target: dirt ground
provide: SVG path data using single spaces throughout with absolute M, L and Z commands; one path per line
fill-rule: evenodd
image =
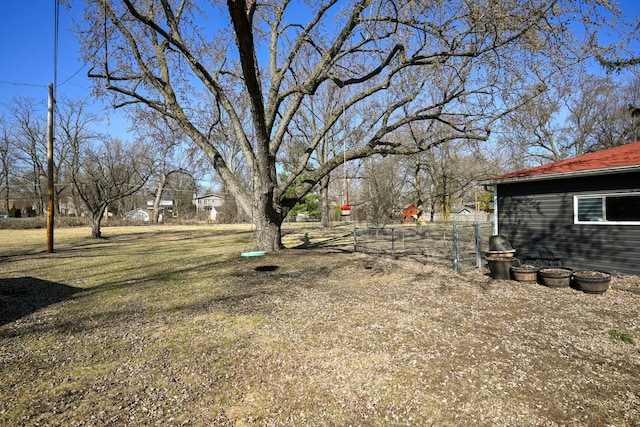
M 603 295 L 589 295 L 571 288 L 551 289 L 538 284 L 491 280 L 484 269 L 460 273 L 419 263 L 351 253 L 338 245 L 288 250 L 254 258 L 240 258 L 237 253 L 207 254 L 210 243 L 203 241 L 197 254 L 169 253 L 153 262 L 156 269 L 150 274 L 150 248 L 143 246 L 123 256 L 114 251 L 100 261 L 126 272 L 111 278 L 108 272 L 67 279 L 66 284 L 79 291 L 0 326 L 0 425 L 134 425 L 387 426 L 391 425 L 582 426 L 640 426 L 640 306 L 639 283 L 636 276 L 614 277 L 612 288 Z M 17 257 L 0 265 L 0 281 L 28 275 L 43 279 L 49 260 Z M 69 253 L 56 259 L 73 267 L 80 255 Z M 3 301 L 27 297 L 16 290 Z M 82 257 L 103 254 L 87 248 Z

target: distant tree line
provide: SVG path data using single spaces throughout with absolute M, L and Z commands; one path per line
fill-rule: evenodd
M 540 164 L 640 140 L 640 78 L 613 74 L 601 76 L 590 74 L 585 71 L 563 86 L 548 87 L 529 103 L 504 116 L 494 127 L 494 137 L 485 142 L 463 139 L 444 141 L 428 150 L 400 156 L 374 156 L 341 164 L 335 173 L 320 181 L 291 209 L 289 216 L 293 219 L 299 214 L 322 221 L 324 225 L 342 219 L 338 207 L 346 202 L 345 195 L 349 192 L 355 218 L 379 225 L 399 220 L 401 208 L 410 205 L 418 207 L 422 220 L 432 220 L 435 215 L 447 221 L 453 209 L 471 205 L 488 209 L 487 195 L 473 185 L 477 178 Z M 99 123 L 86 100 L 64 100 L 57 105 L 54 153 L 55 207 L 57 215 L 66 214 L 87 216 L 92 224 L 92 236 L 99 237 L 104 214 L 119 215 L 152 201 L 151 221 L 158 221 L 160 203 L 164 196 L 173 199 L 177 210 L 183 216 L 193 215 L 192 196 L 204 190 L 196 185 L 197 177 L 206 174 L 207 166 L 201 152 L 192 147 L 178 125 L 166 117 L 143 109 L 132 109 L 132 140 L 126 141 L 95 131 Z M 16 98 L 4 104 L 0 119 L 0 209 L 10 216 L 43 215 L 46 207 L 46 120 L 43 102 L 25 98 Z M 447 127 L 434 122 L 416 122 L 396 136 L 398 142 L 407 145 L 446 135 Z M 217 190 L 225 195 L 226 202 L 219 215 L 219 221 L 233 222 L 250 220 L 224 186 Z M 302 153 L 293 143 L 282 158 L 284 179 Z M 237 169 L 241 171 L 245 160 L 237 153 L 230 159 L 237 159 Z M 326 150 L 338 150 L 339 146 L 333 140 Z
M 200 152 L 220 179 L 224 190 L 255 225 L 255 245 L 258 250 L 273 251 L 281 248 L 281 224 L 307 195 L 318 192 L 322 218 L 328 217 L 340 186 L 345 200 L 349 183 L 361 186 L 360 203 L 378 194 L 396 197 L 402 192 L 398 181 L 374 179 L 375 174 L 398 173 L 400 181 L 421 174 L 436 173 L 439 182 L 418 179 L 415 199 L 423 205 L 437 205 L 444 214 L 468 178 L 443 167 L 463 168 L 471 152 L 489 160 L 487 148 L 476 149 L 474 143 L 520 140 L 517 135 L 507 135 L 506 119 L 523 108 L 543 114 L 531 105 L 556 101 L 566 82 L 596 56 L 619 58 L 640 30 L 612 1 L 532 0 L 417 2 L 413 0 L 281 1 L 262 2 L 238 0 L 224 2 L 99 0 L 85 2 L 85 13 L 77 20 L 79 41 L 97 93 L 121 109 L 132 105 L 170 119 Z M 542 134 L 544 147 L 531 155 L 561 157 L 569 143 L 550 143 Z M 407 173 L 376 160 L 393 155 L 408 156 L 413 173 Z M 538 134 L 545 117 L 512 118 Z M 441 146 L 438 168 L 429 169 L 431 162 L 417 157 Z M 383 216 L 389 213 L 375 204 L 367 209 Z M 518 151 L 524 164 L 531 163 L 527 150 Z M 602 33 L 620 35 L 603 43 Z

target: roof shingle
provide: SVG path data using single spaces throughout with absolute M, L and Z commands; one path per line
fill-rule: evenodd
M 640 142 L 635 142 L 616 147 L 579 156 L 564 160 L 513 172 L 484 179 L 480 182 L 487 183 L 491 183 L 515 181 L 534 179 L 542 179 L 556 177 L 562 177 L 562 175 L 587 174 L 607 171 L 611 172 L 617 169 L 640 168 Z

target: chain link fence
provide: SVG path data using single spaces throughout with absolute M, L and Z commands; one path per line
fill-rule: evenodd
M 457 271 L 482 267 L 483 244 L 487 244 L 492 233 L 492 223 L 466 224 L 438 223 L 427 223 L 425 224 L 376 227 L 353 227 L 354 251 L 370 254 L 377 254 L 389 256 L 400 259 L 411 259 L 422 263 L 449 267 Z

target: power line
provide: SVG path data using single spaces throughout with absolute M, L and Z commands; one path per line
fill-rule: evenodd
M 61 87 L 62 86 L 68 82 L 73 78 L 81 71 L 82 71 L 85 66 L 87 63 L 86 61 L 77 71 L 72 74 L 66 79 L 61 83 L 57 85 L 57 87 Z
M 55 0 L 54 21 L 54 36 L 53 59 L 53 80 L 54 92 L 57 85 L 57 79 L 58 57 L 59 35 L 59 0 Z M 55 98 L 55 91 L 54 93 L 54 100 Z
M 14 82 L 10 81 L 0 80 L 0 84 L 4 84 L 18 86 L 38 87 L 39 88 L 47 88 L 47 85 L 36 84 L 19 82 Z

